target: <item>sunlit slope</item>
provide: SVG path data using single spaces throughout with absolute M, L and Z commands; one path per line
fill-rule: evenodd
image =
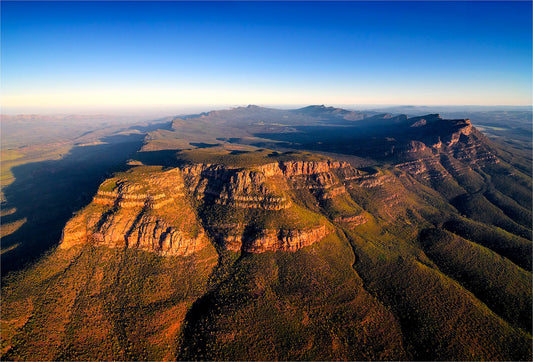
M 512 324 L 531 332 L 531 297 L 532 293 L 531 282 L 531 273 L 521 268 L 507 259 L 478 244 L 469 241 L 451 233 L 440 229 L 427 229 L 422 232 L 420 239 L 426 254 L 436 263 L 440 270 L 458 281 L 492 309 Z
M 318 243 L 293 253 L 271 252 L 250 255 L 236 261 L 227 275 L 215 288 L 198 300 L 189 312 L 178 351 L 178 359 L 196 359 L 257 360 L 266 359 L 304 360 L 359 359 L 402 359 L 407 357 L 403 346 L 401 329 L 393 314 L 363 288 L 363 283 L 351 266 L 355 256 L 342 234 L 334 233 Z
M 84 246 L 55 252 L 28 270 L 7 280 L 3 293 L 2 323 L 3 345 L 3 359 L 30 360 L 93 360 L 100 359 L 131 360 L 148 359 L 152 360 L 173 359 L 175 342 L 186 314 L 193 302 L 207 290 L 208 278 L 217 261 L 217 255 L 212 247 L 188 257 L 159 257 L 155 254 L 139 251 L 99 248 Z

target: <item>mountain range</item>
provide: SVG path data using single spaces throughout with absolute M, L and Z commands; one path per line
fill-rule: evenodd
M 117 171 L 101 183 L 89 203 L 77 211 L 66 224 L 56 246 L 34 263 L 2 278 L 2 359 L 7 360 L 497 360 L 531 360 L 532 339 L 532 174 L 531 153 L 490 140 L 466 119 L 444 119 L 437 114 L 418 116 L 367 113 L 323 106 L 311 106 L 290 111 L 251 106 L 175 118 L 146 132 L 141 148 Z

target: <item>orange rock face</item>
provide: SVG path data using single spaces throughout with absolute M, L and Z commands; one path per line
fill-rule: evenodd
M 301 230 L 271 230 L 266 232 L 263 236 L 252 241 L 252 242 L 243 244 L 243 251 L 248 252 L 282 251 L 294 251 L 313 244 L 318 241 L 322 240 L 329 232 L 325 225 L 323 225 L 313 229 Z
M 232 168 L 221 165 L 195 164 L 169 170 L 119 176 L 104 182 L 95 196 L 92 203 L 69 221 L 64 229 L 61 247 L 65 248 L 89 242 L 109 247 L 134 248 L 158 253 L 162 255 L 189 255 L 202 249 L 210 242 L 208 235 L 218 244 L 231 250 L 250 252 L 259 252 L 280 250 L 293 251 L 312 244 L 322 239 L 329 233 L 325 224 L 300 229 L 284 227 L 262 230 L 252 238 L 244 233 L 245 225 L 238 225 L 229 231 L 215 233 L 222 228 L 212 222 L 208 225 L 198 217 L 197 204 L 222 206 L 240 209 L 253 209 L 262 212 L 277 212 L 291 208 L 293 203 L 286 194 L 287 188 L 307 188 L 321 199 L 327 199 L 346 193 L 345 187 L 331 174 L 332 170 L 343 172 L 343 176 L 358 177 L 358 172 L 346 163 L 337 161 L 289 162 L 274 163 L 252 168 Z M 275 183 L 284 180 L 286 189 L 280 189 Z M 210 232 L 206 232 L 205 227 L 209 227 Z

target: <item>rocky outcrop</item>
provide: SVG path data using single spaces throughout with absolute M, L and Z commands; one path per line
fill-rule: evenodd
M 340 217 L 337 218 L 333 221 L 346 224 L 351 228 L 361 225 L 362 225 L 368 222 L 368 220 L 367 216 L 363 215 L 354 215 L 356 216 Z
M 359 172 L 343 162 L 333 161 L 288 161 L 247 168 L 228 167 L 220 164 L 191 164 L 165 171 L 157 169 L 142 172 L 142 167 L 104 182 L 88 207 L 69 221 L 64 230 L 61 247 L 67 248 L 73 245 L 90 242 L 102 246 L 140 249 L 166 255 L 187 256 L 205 247 L 209 242 L 208 234 L 218 244 L 227 249 L 254 253 L 270 250 L 293 251 L 311 244 L 324 238 L 328 232 L 325 225 L 290 229 L 284 228 L 249 231 L 250 225 L 233 225 L 229 228 L 211 223 L 207 225 L 198 217 L 195 208 L 199 205 L 218 205 L 257 210 L 261 212 L 280 212 L 292 206 L 292 201 L 284 194 L 291 188 L 306 188 L 322 200 L 333 198 L 347 193 L 341 177 L 353 179 L 360 177 Z M 283 188 L 278 185 L 280 180 L 285 180 Z M 209 233 L 203 228 L 208 227 Z
M 299 189 L 303 188 L 308 190 L 316 197 L 320 200 L 324 200 L 331 199 L 346 194 L 345 182 L 363 177 L 359 171 L 344 161 L 329 161 L 299 162 L 281 162 L 274 164 L 269 164 L 261 167 L 264 173 L 270 177 L 285 177 L 293 189 Z
M 250 253 L 259 253 L 269 251 L 294 251 L 313 244 L 321 240 L 331 232 L 324 224 L 313 228 L 295 229 L 280 228 L 278 229 L 254 230 L 251 234 L 244 224 L 235 224 L 233 225 L 223 225 L 215 227 L 212 230 L 216 236 L 216 241 L 225 248 L 234 251 L 240 251 Z
M 407 162 L 395 165 L 397 166 L 395 167 L 414 176 L 419 180 L 440 180 L 453 178 L 450 174 L 440 163 L 440 158 L 434 157 L 433 158 L 429 158 Z
M 410 127 L 421 127 L 426 125 L 427 123 L 426 119 L 423 118 L 413 123 Z
M 334 179 L 332 172 L 344 172 L 344 176 L 358 177 L 359 172 L 351 167 L 346 162 L 326 160 L 328 161 L 290 161 L 271 163 L 249 169 L 231 168 L 220 165 L 198 164 L 183 167 L 182 169 L 187 189 L 198 199 L 214 198 L 216 203 L 238 207 L 268 210 L 281 210 L 291 207 L 291 202 L 277 190 L 269 186 L 268 178 L 283 178 L 291 182 L 305 186 L 294 185 L 294 187 L 305 187 L 318 193 L 323 198 L 331 198 L 345 192 L 344 186 Z
M 499 162 L 497 158 L 492 152 L 486 141 L 486 137 L 474 128 L 469 119 L 445 120 L 436 115 L 426 118 L 420 119 L 412 125 L 415 129 L 414 133 L 405 135 L 414 140 L 409 141 L 407 149 L 397 155 L 398 162 L 395 167 L 414 176 L 418 181 L 440 182 L 447 179 L 453 179 L 472 172 L 472 167 L 483 166 Z
M 60 246 L 65 249 L 75 245 L 90 242 L 98 246 L 131 248 L 154 252 L 165 255 L 187 256 L 202 249 L 208 245 L 209 241 L 204 231 L 200 227 L 195 230 L 189 227 L 192 226 L 169 221 L 165 216 L 152 214 L 143 209 L 134 214 L 131 209 L 111 209 L 99 214 L 97 210 L 90 210 L 81 213 L 69 221 L 64 230 Z
M 384 185 L 390 180 L 391 180 L 391 176 L 378 173 L 379 174 L 369 175 L 358 179 L 352 184 L 348 187 L 352 188 L 355 186 L 363 188 L 369 188 L 380 187 Z
M 173 201 L 173 198 L 168 196 L 164 193 L 154 194 L 127 194 L 115 192 L 98 191 L 96 195 L 93 199 L 93 202 L 97 204 L 108 205 L 117 205 L 121 207 L 131 208 L 138 207 L 145 207 L 155 209 L 157 209 Z M 183 194 L 179 194 L 178 196 L 183 196 Z
M 291 207 L 291 202 L 277 190 L 268 185 L 266 176 L 263 172 L 255 170 L 233 168 L 225 167 L 221 165 L 199 164 L 182 167 L 183 176 L 189 192 L 193 197 L 199 200 L 212 201 L 221 205 L 227 205 L 242 208 L 247 208 L 267 210 L 281 210 Z
M 329 232 L 325 225 L 323 225 L 316 228 L 303 230 L 293 229 L 270 230 L 265 232 L 262 236 L 256 239 L 243 243 L 243 251 L 249 252 L 282 251 L 294 251 L 313 244 L 318 241 L 322 240 Z
M 109 179 L 104 182 L 93 199 L 92 203 L 68 222 L 63 232 L 61 247 L 66 248 L 79 244 L 90 242 L 96 245 L 131 248 L 154 252 L 164 255 L 187 256 L 209 245 L 209 241 L 184 193 L 184 183 L 180 170 L 173 169 L 168 171 L 150 170 L 134 172 Z
M 330 172 L 333 169 L 338 169 L 351 167 L 347 162 L 327 160 L 328 161 L 289 161 L 267 164 L 258 168 L 266 177 L 279 176 L 291 177 L 305 175 L 309 176 L 310 175 Z
M 454 122 L 454 127 L 458 129 L 454 132 L 453 132 L 448 136 L 449 140 L 446 142 L 446 146 L 450 147 L 458 142 L 462 135 L 467 136 L 468 136 L 472 133 L 473 127 L 469 119 L 465 119 L 463 120 L 457 120 L 451 121 L 449 122 Z
M 437 113 L 421 117 L 407 118 L 398 121 L 391 127 L 390 132 L 380 134 L 380 137 L 371 137 L 362 140 L 353 147 L 357 155 L 371 155 L 378 158 L 384 158 L 397 163 L 401 163 L 445 155 L 449 155 L 459 160 L 483 165 L 489 163 L 499 162 L 487 145 L 485 136 L 472 125 L 469 119 L 442 119 Z

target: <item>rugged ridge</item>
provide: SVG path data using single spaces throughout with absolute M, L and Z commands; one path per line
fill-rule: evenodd
M 443 120 L 436 114 L 417 117 L 382 115 L 356 120 L 356 113 L 319 106 L 290 111 L 249 107 L 188 117 L 173 122 L 173 130 L 154 130 L 126 170 L 103 182 L 90 205 L 76 213 L 64 229 L 61 247 L 2 285 L 2 358 L 6 360 L 492 360 L 531 360 L 531 169 L 527 157 L 489 141 L 466 120 Z M 325 155 L 306 151 L 319 148 Z M 349 162 L 333 161 L 326 154 Z
M 159 173 L 146 170 L 150 175 L 141 172 L 137 174 L 130 173 L 128 177 L 115 177 L 104 182 L 93 199 L 93 202 L 68 222 L 63 232 L 61 247 L 68 248 L 73 245 L 89 242 L 110 247 L 125 247 L 157 252 L 163 255 L 189 255 L 205 247 L 209 243 L 204 231 L 198 227 L 194 212 L 185 198 L 183 180 L 178 169 Z
M 499 162 L 488 146 L 486 137 L 477 130 L 471 123 L 469 119 L 457 119 L 455 120 L 443 119 L 437 114 L 420 117 L 417 117 L 405 120 L 406 126 L 397 131 L 398 135 L 394 135 L 396 140 L 394 149 L 392 153 L 401 158 L 423 158 L 445 154 L 453 155 L 455 158 L 471 162 Z
M 362 178 L 358 171 L 345 162 L 327 160 L 323 161 L 282 161 L 249 168 L 228 167 L 220 164 L 189 164 L 165 171 L 140 167 L 105 181 L 100 187 L 91 204 L 71 219 L 64 230 L 60 247 L 68 248 L 76 244 L 90 243 L 111 247 L 124 247 L 156 252 L 162 255 L 189 255 L 200 250 L 208 244 L 208 234 L 220 245 L 230 250 L 249 252 L 258 252 L 282 250 L 293 251 L 312 244 L 322 239 L 330 232 L 324 221 L 314 225 L 309 225 L 301 228 L 281 226 L 262 229 L 249 223 L 234 224 L 229 228 L 199 218 L 197 208 L 203 205 L 218 205 L 225 207 L 256 210 L 265 213 L 291 209 L 293 203 L 289 195 L 291 189 L 306 189 L 323 201 L 346 193 L 345 187 L 332 172 L 337 172 L 347 179 Z M 251 237 L 250 228 L 255 230 Z

